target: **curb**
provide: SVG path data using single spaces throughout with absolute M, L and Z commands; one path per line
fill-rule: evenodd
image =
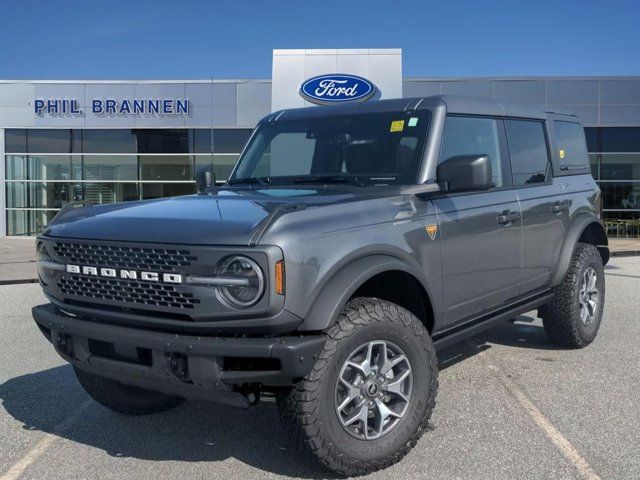
M 615 257 L 623 257 L 640 256 L 640 250 L 634 250 L 630 251 L 626 251 L 610 252 L 610 256 Z
M 0 280 L 0 286 L 9 285 L 23 284 L 27 284 L 38 283 L 38 279 L 12 279 L 8 280 Z

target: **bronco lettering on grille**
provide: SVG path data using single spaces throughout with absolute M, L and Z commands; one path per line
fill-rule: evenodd
M 161 282 L 179 284 L 183 282 L 182 274 L 153 272 L 106 268 L 101 268 L 88 266 L 66 265 L 66 273 L 115 278 L 138 280 L 153 282 Z

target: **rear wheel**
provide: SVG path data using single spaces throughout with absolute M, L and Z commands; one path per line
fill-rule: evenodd
M 435 403 L 437 388 L 437 361 L 432 341 L 422 323 L 408 311 L 394 304 L 374 298 L 359 298 L 350 301 L 336 323 L 327 332 L 327 342 L 311 373 L 288 392 L 278 397 L 278 410 L 290 434 L 303 450 L 332 470 L 344 475 L 360 475 L 384 468 L 400 460 L 415 444 L 426 428 Z
M 575 250 L 567 273 L 561 284 L 554 288 L 554 299 L 539 310 L 547 336 L 556 344 L 570 348 L 582 348 L 588 345 L 595 339 L 601 323 L 605 297 L 605 290 L 604 269 L 601 257 L 596 247 L 590 244 L 579 243 Z
M 183 402 L 182 398 L 174 397 L 128 385 L 74 368 L 78 380 L 82 387 L 94 400 L 107 408 L 120 413 L 130 415 L 143 415 L 157 413 L 171 409 Z

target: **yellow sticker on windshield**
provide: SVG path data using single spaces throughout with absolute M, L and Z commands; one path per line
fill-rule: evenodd
M 405 122 L 406 121 L 402 120 L 391 121 L 390 132 L 398 132 L 403 131 Z
M 562 160 L 565 156 L 565 151 L 562 149 L 559 150 L 559 155 Z

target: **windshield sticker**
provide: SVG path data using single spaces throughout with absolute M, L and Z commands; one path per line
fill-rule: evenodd
M 418 122 L 418 118 L 416 117 L 411 117 L 408 122 L 408 127 L 414 127 L 416 126 Z
M 403 131 L 405 122 L 406 121 L 402 120 L 391 121 L 390 132 L 399 132 Z
M 562 149 L 559 150 L 559 155 L 561 159 L 564 159 L 565 155 L 565 151 Z

